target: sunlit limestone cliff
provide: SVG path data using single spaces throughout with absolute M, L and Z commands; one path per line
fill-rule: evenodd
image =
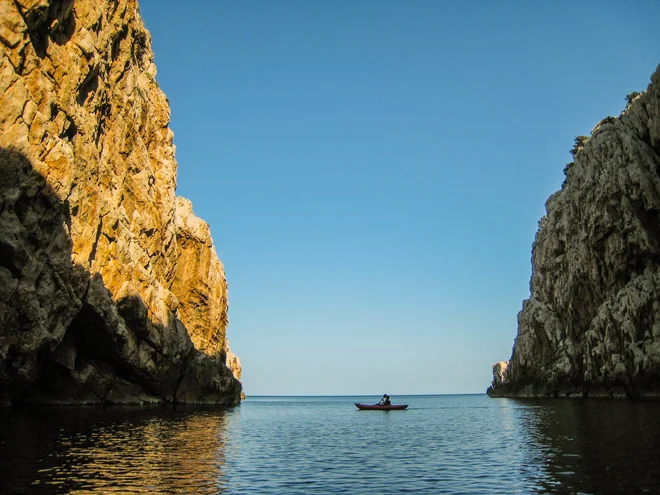
M 237 404 L 241 393 L 239 360 L 229 351 L 227 339 L 227 285 L 222 264 L 216 255 L 207 223 L 194 216 L 189 200 L 176 197 L 176 166 L 167 99 L 157 86 L 149 33 L 144 29 L 136 0 L 0 0 L 0 403 L 134 403 L 161 402 Z
M 531 293 L 518 316 L 518 332 L 509 363 L 495 364 L 493 385 L 487 392 L 492 396 L 605 396 L 660 397 L 660 66 L 653 75 L 646 93 L 629 95 L 628 105 L 618 118 L 608 117 L 596 125 L 589 138 L 575 139 L 574 162 L 567 166 L 565 184 L 546 203 L 547 214 L 540 222 L 532 252 Z

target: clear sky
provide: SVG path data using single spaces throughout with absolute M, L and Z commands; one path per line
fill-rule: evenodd
M 225 266 L 229 287 L 231 348 L 242 359 L 244 391 L 249 395 L 483 393 L 492 379 L 491 364 L 510 357 L 523 299 L 529 296 L 531 245 L 548 196 L 560 187 L 575 135 L 588 134 L 600 119 L 623 111 L 626 93 L 645 89 L 660 59 L 660 2 L 358 0 L 196 1 L 140 0 L 141 13 L 153 39 L 159 83 L 170 100 L 179 168 L 177 193 L 192 200 L 195 213 L 210 223 L 216 249 Z

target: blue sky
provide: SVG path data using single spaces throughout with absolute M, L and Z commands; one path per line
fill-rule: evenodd
M 244 391 L 249 395 L 482 393 L 490 383 L 492 363 L 509 358 L 517 327 L 516 316 L 529 292 L 531 245 L 548 196 L 560 187 L 575 135 L 588 134 L 600 119 L 621 113 L 628 93 L 645 89 L 660 59 L 660 2 L 535 2 L 339 0 L 200 1 L 190 5 L 172 0 L 141 0 L 139 9 L 152 36 L 160 85 L 170 100 L 179 168 L 177 193 L 192 200 L 195 213 L 210 223 L 217 251 L 224 264 L 229 284 L 231 348 L 242 358 Z

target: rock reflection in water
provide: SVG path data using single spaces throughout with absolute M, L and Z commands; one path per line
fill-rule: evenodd
M 536 465 L 542 462 L 544 475 L 539 480 L 542 493 L 657 493 L 658 479 L 658 460 L 660 456 L 660 403 L 599 399 L 575 400 L 553 399 L 527 400 L 520 399 L 515 401 L 519 406 L 519 420 L 524 432 L 523 438 L 527 445 L 524 450 L 533 454 L 534 459 L 528 459 L 529 464 Z
M 1 414 L 0 448 L 14 452 L 13 456 L 0 462 L 0 478 L 4 493 L 201 493 L 220 493 L 224 486 L 224 446 L 229 410 L 202 410 L 198 408 L 158 409 L 156 415 L 154 408 L 115 407 L 103 410 L 64 407 L 60 408 L 38 409 L 28 414 L 24 411 L 19 415 Z

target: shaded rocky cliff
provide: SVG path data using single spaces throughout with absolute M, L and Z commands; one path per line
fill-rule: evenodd
M 236 404 L 241 394 L 239 362 L 229 351 L 226 337 L 227 315 L 227 286 L 223 268 L 215 252 L 207 224 L 194 216 L 190 202 L 175 195 L 177 170 L 167 100 L 156 84 L 150 36 L 142 24 L 136 0 L 0 0 L 0 345 L 0 402 L 116 403 L 173 402 Z M 235 373 L 227 367 L 228 355 Z
M 590 137 L 576 139 L 573 162 L 567 166 L 565 184 L 546 203 L 547 215 L 540 221 L 532 252 L 531 293 L 518 316 L 518 330 L 510 362 L 495 364 L 493 385 L 487 390 L 490 396 L 605 396 L 660 397 L 660 66 L 645 93 L 629 95 L 628 106 L 618 118 L 607 117 L 593 129 Z

